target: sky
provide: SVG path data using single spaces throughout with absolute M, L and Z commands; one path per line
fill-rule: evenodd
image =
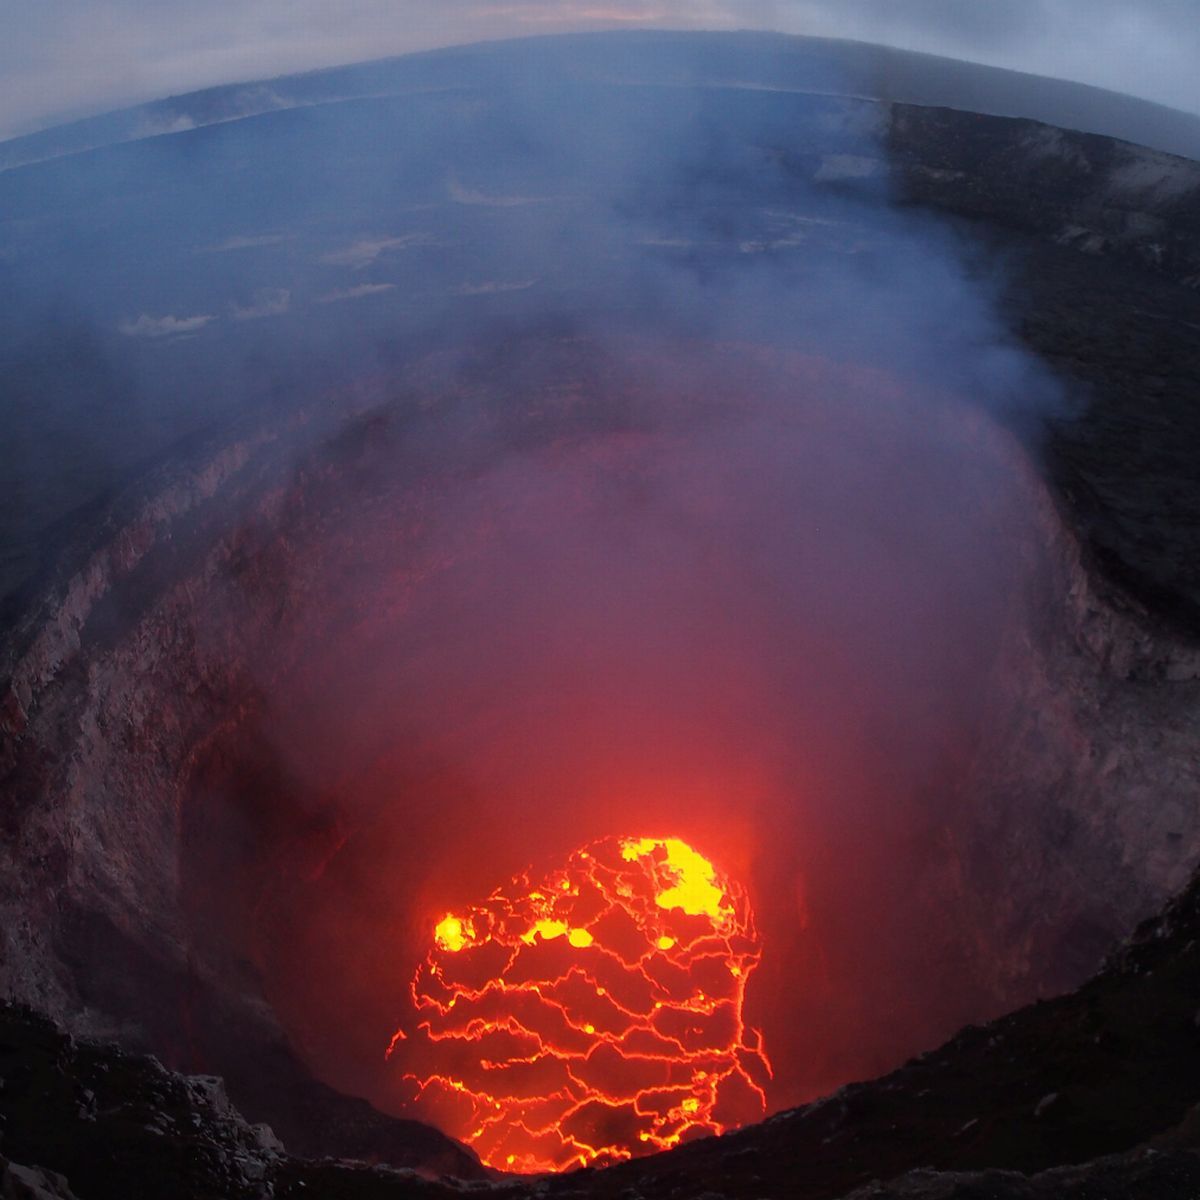
M 204 87 L 484 39 L 544 33 L 623 28 L 731 29 L 751 28 L 849 38 L 914 49 L 1093 84 L 1200 113 L 1200 0 L 659 0 L 335 0 L 67 0 L 0 0 L 0 139 L 77 116 Z

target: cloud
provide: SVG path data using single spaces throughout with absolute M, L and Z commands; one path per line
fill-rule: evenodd
M 797 0 L 793 3 L 721 4 L 726 13 L 741 12 L 750 24 L 768 26 L 786 32 L 848 38 L 955 57 L 1046 76 L 1070 79 L 1200 113 L 1200 22 L 1194 0 L 1048 0 L 1010 0 L 1002 4 L 981 3 L 977 0 Z
M 130 337 L 160 338 L 189 335 L 197 332 L 216 319 L 214 315 L 197 315 L 186 317 L 178 317 L 171 315 L 156 317 L 143 313 L 137 319 L 123 321 L 119 326 L 120 332 Z
M 448 182 L 447 189 L 451 200 L 462 205 L 504 208 L 546 203 L 550 201 L 551 197 L 497 195 L 486 193 L 481 190 L 462 186 L 457 179 L 451 178 Z
M 351 300 L 386 292 L 394 289 L 395 285 L 391 283 L 365 283 L 357 286 L 345 289 L 339 289 L 319 297 L 317 303 L 333 303 Z
M 328 265 L 343 266 L 353 269 L 361 269 L 375 263 L 384 253 L 408 248 L 414 245 L 429 243 L 427 235 L 414 233 L 398 237 L 367 238 L 358 240 L 344 249 L 328 253 L 321 258 L 321 262 Z
M 221 242 L 198 249 L 198 253 L 225 253 L 239 250 L 272 246 L 279 244 L 286 240 L 284 235 L 272 234 L 264 235 L 234 235 Z
M 534 286 L 538 281 L 531 279 L 517 282 L 489 281 L 477 283 L 465 283 L 454 289 L 454 294 L 461 296 L 473 296 L 489 294 L 506 293 L 526 290 Z
M 151 137 L 186 132 L 196 128 L 196 122 L 190 115 L 180 114 L 160 118 L 143 120 L 138 131 L 137 137 Z
M 648 4 L 622 0 L 602 5 L 561 0 L 557 3 L 535 2 L 492 6 L 489 13 L 493 18 L 502 15 L 514 21 L 534 26 L 561 25 L 565 23 L 584 22 L 627 26 L 640 24 L 653 25 L 680 21 L 679 4 Z
M 289 310 L 291 302 L 291 291 L 283 288 L 259 290 L 255 295 L 254 303 L 247 307 L 233 306 L 233 316 L 239 320 L 257 319 L 281 315 Z
M 1002 4 L 979 3 L 975 0 L 836 0 L 809 0 L 798 4 L 758 5 L 773 10 L 780 22 L 786 25 L 789 9 L 794 16 L 802 14 L 811 20 L 827 20 L 873 33 L 875 38 L 931 38 L 940 43 L 955 43 L 994 51 L 1011 45 L 1030 45 L 1056 28 L 1070 26 L 1079 40 L 1085 40 L 1095 31 L 1131 9 L 1126 0 L 1007 0 Z M 1147 23 L 1185 19 L 1188 8 L 1195 17 L 1194 5 L 1173 0 L 1140 0 L 1137 9 Z

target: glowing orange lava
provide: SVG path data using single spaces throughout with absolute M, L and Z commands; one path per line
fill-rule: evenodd
M 415 1023 L 397 1032 L 388 1053 L 403 1065 L 404 1077 L 422 1114 L 475 1148 L 487 1165 L 513 1171 L 534 1172 L 614 1162 L 758 1119 L 765 1111 L 764 1085 L 771 1071 L 759 1032 L 746 1026 L 743 1016 L 744 989 L 762 953 L 745 893 L 686 843 L 675 838 L 608 839 L 585 846 L 537 887 L 524 875 L 462 914 L 448 914 L 434 925 L 432 948 L 412 979 Z

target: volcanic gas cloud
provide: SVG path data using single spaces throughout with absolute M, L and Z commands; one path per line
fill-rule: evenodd
M 530 1171 L 616 1161 L 761 1117 L 767 1105 L 763 1085 L 771 1070 L 759 1035 L 742 1018 L 746 984 L 761 955 L 753 918 L 745 893 L 682 839 L 607 838 L 574 852 L 564 865 L 535 886 L 526 873 L 464 912 L 448 914 L 435 926 L 433 947 L 411 982 L 416 1023 L 397 1032 L 391 1046 L 423 1108 L 477 1149 L 489 1166 Z
M 525 347 L 516 366 L 455 364 L 445 401 L 374 418 L 303 475 L 287 526 L 256 559 L 275 573 L 236 584 L 254 605 L 296 595 L 261 648 L 261 740 L 213 762 L 189 814 L 192 875 L 196 908 L 210 927 L 216 914 L 265 979 L 270 1002 L 322 1080 L 467 1141 L 494 1167 L 527 1170 L 611 1161 L 755 1119 L 893 1066 L 996 1004 L 980 982 L 978 941 L 963 917 L 975 881 L 957 848 L 976 815 L 960 797 L 982 725 L 984 691 L 1010 616 L 1021 604 L 1020 478 L 985 418 L 955 399 L 855 365 L 748 349 L 624 342 Z

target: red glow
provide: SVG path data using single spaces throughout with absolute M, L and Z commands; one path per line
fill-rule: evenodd
M 760 1118 L 767 1108 L 763 1085 L 771 1073 L 760 1034 L 743 1023 L 743 1002 L 748 978 L 760 959 L 761 948 L 745 893 L 680 839 L 606 839 L 572 853 L 565 866 L 535 886 L 525 875 L 461 914 L 447 914 L 435 924 L 432 947 L 410 985 L 418 1018 L 413 1028 L 397 1031 L 388 1054 L 400 1056 L 423 1112 L 470 1145 L 494 1168 L 530 1172 L 617 1161 Z

